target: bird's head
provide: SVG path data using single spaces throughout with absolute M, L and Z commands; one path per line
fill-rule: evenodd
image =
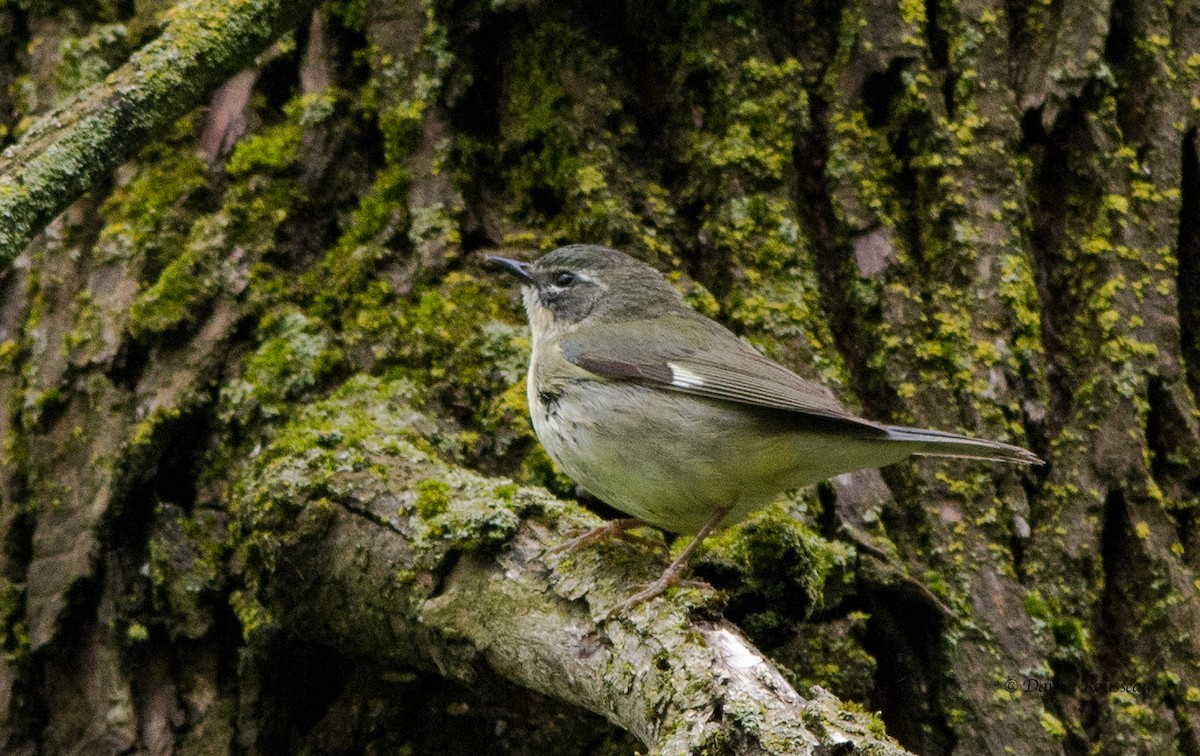
M 679 294 L 658 270 L 622 252 L 596 245 L 570 245 L 558 249 L 531 263 L 493 256 L 487 258 L 490 262 L 500 265 L 520 280 L 527 314 L 534 330 L 569 328 L 587 319 L 617 322 L 656 316 L 668 309 L 683 306 Z

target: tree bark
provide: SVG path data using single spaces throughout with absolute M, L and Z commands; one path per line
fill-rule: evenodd
M 179 4 L 166 15 L 161 33 L 104 80 L 68 99 L 41 118 L 0 155 L 0 265 L 8 267 L 35 234 L 79 196 L 94 187 L 147 142 L 204 101 L 218 85 L 310 12 L 316 3 L 299 0 L 243 0 L 239 2 L 196 0 Z
M 10 752 L 495 752 L 508 754 L 654 752 L 1200 753 L 1200 606 L 1197 601 L 1200 349 L 1199 8 L 1195 2 L 1015 4 L 372 2 L 333 3 L 309 19 L 303 3 L 183 3 L 157 18 L 158 3 L 0 7 L 0 140 L 0 262 L 0 486 L 0 742 Z M 969 432 L 1027 445 L 1048 461 L 1033 472 L 932 460 L 839 476 L 708 542 L 693 569 L 711 588 L 682 587 L 614 622 L 603 611 L 653 576 L 662 559 L 628 543 L 553 552 L 588 517 L 570 500 L 579 494 L 538 448 L 523 407 L 527 334 L 514 295 L 478 262 L 483 250 L 520 258 L 576 240 L 619 246 L 669 273 L 692 304 L 873 419 Z
M 556 550 L 581 528 L 598 526 L 596 518 L 543 492 L 447 466 L 405 438 L 420 428 L 428 434 L 434 425 L 404 405 L 413 387 L 352 380 L 330 401 L 313 406 L 255 459 L 235 503 L 238 555 L 255 597 L 238 606 L 251 642 L 272 627 L 341 651 L 372 665 L 423 668 L 471 684 L 490 674 L 599 714 L 635 735 L 657 753 L 735 752 L 789 755 L 832 746 L 878 753 L 903 752 L 871 727 L 870 717 L 845 709 L 824 690 L 803 699 L 736 627 L 720 618 L 711 590 L 688 590 L 671 601 L 653 601 L 619 619 L 604 620 L 609 609 L 627 595 L 634 581 L 652 579 L 662 564 L 640 548 Z M 614 552 L 621 552 L 621 567 L 613 567 Z

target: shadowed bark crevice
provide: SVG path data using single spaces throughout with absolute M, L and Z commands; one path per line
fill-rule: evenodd
M 863 406 L 867 417 L 881 419 L 895 416 L 898 404 L 894 391 L 876 369 L 870 367 L 871 357 L 882 351 L 877 328 L 871 327 L 882 319 L 881 307 L 878 303 L 867 311 L 856 303 L 850 292 L 859 273 L 855 266 L 853 251 L 844 239 L 845 233 L 838 222 L 829 194 L 825 172 L 828 159 L 827 104 L 816 97 L 811 102 L 813 128 L 798 134 L 795 141 L 796 197 L 795 203 L 799 217 L 811 231 L 810 238 L 820 277 L 822 306 L 828 314 L 831 331 L 850 378 L 850 389 Z
M 1200 336 L 1200 274 L 1200 154 L 1197 141 L 1197 130 L 1193 127 L 1184 136 L 1181 152 L 1181 194 L 1179 212 L 1177 293 L 1182 355 L 1186 378 L 1193 396 L 1200 396 Z
M 350 679 L 350 667 L 337 649 L 307 642 L 303 639 L 281 634 L 258 652 L 257 666 L 258 698 L 261 708 L 254 718 L 261 723 L 256 742 L 266 746 L 266 751 L 281 755 L 293 753 L 329 708 L 342 694 Z
M 1132 597 L 1144 588 L 1149 577 L 1135 546 L 1130 542 L 1134 535 L 1130 518 L 1130 509 L 1125 491 L 1115 487 L 1105 496 L 1100 546 L 1103 582 L 1096 616 L 1092 619 L 1097 663 L 1090 679 L 1085 675 L 1080 684 L 1095 686 L 1091 694 L 1084 688 L 1079 691 L 1085 731 L 1093 738 L 1099 737 L 1104 724 L 1104 700 L 1109 686 L 1130 683 L 1134 673 L 1131 660 L 1139 650 L 1130 628 L 1137 620 L 1137 603 Z
M 27 47 L 29 36 L 26 11 L 19 5 L 6 6 L 0 10 L 0 150 L 12 141 L 12 130 L 19 115 L 18 104 L 13 96 L 14 81 L 22 67 L 21 59 Z
M 1030 145 L 1033 162 L 1031 248 L 1035 279 L 1042 308 L 1040 321 L 1046 355 L 1046 380 L 1050 390 L 1048 413 L 1048 436 L 1054 437 L 1073 410 L 1076 385 L 1080 379 L 1071 362 L 1069 340 L 1075 327 L 1073 321 L 1084 304 L 1071 295 L 1079 290 L 1073 283 L 1079 273 L 1064 268 L 1062 248 L 1070 239 L 1070 224 L 1075 215 L 1087 216 L 1087 206 L 1094 206 L 1100 189 L 1089 182 L 1080 183 L 1077 173 L 1083 171 L 1076 163 L 1079 155 L 1087 153 L 1082 147 L 1088 140 L 1087 115 L 1073 107 L 1060 114 L 1053 133 L 1047 133 L 1043 128 L 1040 110 L 1028 111 L 1022 121 L 1025 139 Z
M 949 37 L 945 28 L 943 14 L 950 14 L 956 12 L 949 5 L 937 0 L 925 0 L 925 13 L 926 23 L 924 32 L 929 55 L 928 66 L 940 80 L 940 93 L 947 118 L 953 122 L 956 118 L 957 105 L 955 93 L 959 72 L 949 64 Z
M 947 664 L 940 640 L 944 626 L 940 608 L 918 592 L 897 592 L 897 585 L 887 585 L 871 591 L 865 598 L 870 617 L 863 646 L 877 661 L 876 688 L 872 695 L 871 705 L 879 710 L 891 734 L 906 747 L 918 753 L 935 755 L 953 753 L 956 736 L 944 717 L 943 684 Z
M 1127 626 L 1129 619 L 1125 597 L 1134 583 L 1129 581 L 1135 577 L 1129 540 L 1132 534 L 1129 522 L 1129 510 L 1125 493 L 1120 489 L 1111 489 L 1105 498 L 1101 536 L 1101 558 L 1104 581 L 1104 588 L 1098 609 L 1100 613 L 1096 620 L 1098 651 L 1108 658 L 1108 670 L 1121 668 L 1121 651 L 1125 646 L 1118 630 Z
M 1144 109 L 1160 107 L 1155 105 L 1156 89 L 1153 57 L 1139 50 L 1140 38 L 1150 26 L 1157 32 L 1162 28 L 1150 18 L 1145 17 L 1147 10 L 1135 0 L 1112 0 L 1108 35 L 1105 40 L 1104 59 L 1112 65 L 1116 80 L 1124 84 L 1115 91 L 1118 100 L 1117 121 L 1127 143 L 1145 146 L 1147 124 L 1153 122 L 1154 115 Z M 1139 154 L 1137 159 L 1142 160 L 1145 155 Z
M 1196 524 L 1197 502 L 1200 495 L 1200 462 L 1193 453 L 1180 449 L 1181 440 L 1190 448 L 1188 441 L 1197 435 L 1196 418 L 1183 415 L 1178 402 L 1171 396 L 1171 390 L 1160 377 L 1153 377 L 1148 382 L 1148 408 L 1146 434 L 1148 446 L 1151 453 L 1150 474 L 1173 505 L 1165 509 L 1174 526 L 1177 540 L 1184 550 L 1182 556 L 1187 563 L 1196 565 L 1199 555 L 1196 550 L 1199 545 Z M 1187 391 L 1178 385 L 1174 385 L 1175 391 Z

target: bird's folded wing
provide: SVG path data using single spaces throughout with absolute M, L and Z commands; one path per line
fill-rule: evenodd
M 639 323 L 637 341 L 631 341 L 629 327 L 599 325 L 581 329 L 563 339 L 561 349 L 565 359 L 590 373 L 614 380 L 630 380 L 710 398 L 775 409 L 839 421 L 871 435 L 887 436 L 883 427 L 846 412 L 822 385 L 805 379 L 767 358 L 717 324 L 688 317 L 669 317 Z

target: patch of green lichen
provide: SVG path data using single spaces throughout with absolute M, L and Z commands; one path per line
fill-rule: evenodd
M 1110 381 L 1090 403 L 1078 403 L 1083 411 L 1102 411 L 1112 389 L 1123 401 L 1132 400 L 1141 418 L 1150 410 L 1144 398 L 1146 374 L 1158 362 L 1158 348 L 1140 316 L 1121 318 L 1123 312 L 1138 312 L 1140 303 L 1165 281 L 1169 289 L 1176 265 L 1170 249 L 1136 246 L 1163 217 L 1174 217 L 1178 210 L 1178 189 L 1161 188 L 1146 180 L 1143 166 L 1133 146 L 1119 146 L 1098 169 L 1110 174 L 1122 191 L 1081 199 L 1078 213 L 1069 220 L 1077 233 L 1068 234 L 1056 273 L 1068 299 L 1074 306 L 1064 340 L 1070 359 L 1081 368 L 1096 361 L 1096 357 L 1112 371 Z
M 758 347 L 800 370 L 812 370 L 827 383 L 843 387 L 848 382 L 823 309 L 816 262 L 788 184 L 794 158 L 795 136 L 809 125 L 802 66 L 791 57 L 774 63 L 750 40 L 729 43 L 734 49 L 714 55 L 697 41 L 698 48 L 688 48 L 684 60 L 707 74 L 708 88 L 687 93 L 703 111 L 703 126 L 689 133 L 684 159 L 693 170 L 690 184 L 684 191 L 685 201 L 704 206 L 700 234 L 712 251 L 734 273 L 729 280 L 720 282 L 727 318 Z
M 1112 730 L 1109 742 L 1116 750 L 1130 752 L 1144 749 L 1150 744 L 1170 742 L 1174 735 L 1174 723 L 1165 722 L 1155 707 L 1146 702 L 1145 691 L 1138 689 L 1120 690 L 1109 693 L 1105 702 Z
M 129 308 L 127 328 L 135 338 L 144 339 L 171 331 L 183 324 L 194 322 L 205 313 L 205 307 L 220 288 L 222 267 L 229 246 L 223 215 L 204 217 L 194 224 L 178 256 L 169 262 L 153 284 L 139 293 Z
M 127 27 L 119 24 L 104 24 L 91 27 L 86 35 L 81 37 L 69 37 L 60 44 L 59 53 L 62 61 L 58 73 L 58 82 L 61 98 L 101 82 L 112 71 L 125 61 L 130 51 Z
M 736 574 L 740 578 L 731 597 L 731 612 L 747 612 L 740 622 L 754 638 L 772 645 L 791 631 L 796 623 L 820 609 L 837 605 L 851 589 L 853 550 L 842 542 L 826 540 L 806 525 L 794 512 L 782 506 L 773 506 L 737 527 L 709 539 L 704 557 L 697 562 L 701 570 L 714 574 Z
M 494 480 L 457 468 L 438 467 L 436 480 L 424 480 L 401 496 L 401 512 L 410 506 L 420 517 L 414 544 L 418 551 L 418 567 L 429 571 L 449 550 L 473 550 L 501 544 L 515 532 L 520 522 L 521 514 L 541 505 L 514 494 L 499 496 Z
M 221 513 L 203 509 L 190 515 L 174 505 L 160 504 L 156 512 L 154 530 L 148 542 L 148 564 L 154 622 L 164 622 L 170 637 L 199 638 L 210 630 L 212 606 L 224 582 L 228 544 L 225 520 Z
M 24 619 L 24 607 L 25 603 L 24 586 L 0 577 L 0 646 L 7 661 L 12 662 L 18 660 L 26 654 L 28 647 L 27 625 Z
M 971 407 L 987 428 L 1004 428 L 1020 440 L 1023 412 L 1013 394 L 997 401 L 998 376 L 1011 379 L 1029 373 L 1041 356 L 1040 306 L 1027 252 L 1026 183 L 1029 165 L 1012 157 L 1011 135 L 986 112 L 976 66 L 986 20 L 979 22 L 939 10 L 938 23 L 945 32 L 955 86 L 947 91 L 918 58 L 880 78 L 879 96 L 869 103 L 836 95 L 829 115 L 832 138 L 826 174 L 834 183 L 833 208 L 852 235 L 870 233 L 890 247 L 880 269 L 851 273 L 852 304 L 875 334 L 866 365 L 874 373 L 868 383 L 888 387 L 888 393 L 925 414 L 945 406 L 947 400 Z M 1002 186 L 978 186 L 979 165 L 1008 168 L 1014 180 Z M 858 38 L 853 19 L 843 19 L 850 26 L 849 45 Z M 954 117 L 938 106 L 948 94 Z M 832 68 L 829 84 L 836 87 L 838 68 Z M 976 274 L 982 264 L 992 268 L 983 276 Z M 1001 307 L 990 306 L 999 290 Z M 911 420 L 900 406 L 897 419 Z
M 674 259 L 668 232 L 675 216 L 669 193 L 641 168 L 649 156 L 638 142 L 637 127 L 626 112 L 625 93 L 613 89 L 611 72 L 619 53 L 574 24 L 548 20 L 513 42 L 511 75 L 505 79 L 499 141 L 462 135 L 457 139 L 454 159 L 456 182 L 465 186 L 495 183 L 504 204 L 503 240 L 507 246 L 549 248 L 574 241 L 613 245 L 649 260 Z
M 801 77 L 803 72 L 800 62 L 791 57 L 776 63 L 752 53 L 746 57 L 735 59 L 713 59 L 701 53 L 718 82 L 711 93 L 705 126 L 694 133 L 689 149 L 688 161 L 707 171 L 732 171 L 740 178 L 759 185 L 782 180 L 793 161 L 794 138 L 797 132 L 807 126 L 808 101 Z
M 331 346 L 331 337 L 321 324 L 295 309 L 282 309 L 265 316 L 259 325 L 260 345 L 244 360 L 242 375 L 222 386 L 220 394 L 220 416 L 227 422 L 235 419 L 243 425 L 256 418 L 271 419 L 286 414 L 293 402 L 319 385 L 340 360 L 340 353 Z
M 1082 620 L 1062 605 L 1058 596 L 1046 596 L 1038 589 L 1027 592 L 1025 600 L 1025 609 L 1033 624 L 1034 631 L 1039 634 L 1048 629 L 1051 633 L 1055 644 L 1051 659 L 1080 668 L 1087 666 L 1091 661 L 1093 653 L 1090 630 L 1085 626 Z
M 129 261 L 143 279 L 153 280 L 183 246 L 196 215 L 207 204 L 209 180 L 207 166 L 192 145 L 192 120 L 189 116 L 178 122 L 168 137 L 153 143 L 144 150 L 136 162 L 133 175 L 118 184 L 99 209 L 104 221 L 94 252 L 100 260 Z
M 347 382 L 327 399 L 308 406 L 284 425 L 243 474 L 232 500 L 231 538 L 240 561 L 247 566 L 246 574 L 252 594 L 257 595 L 271 578 L 283 549 L 322 538 L 342 505 L 356 511 L 369 510 L 377 497 L 388 500 L 390 511 L 374 510 L 374 517 L 395 522 L 399 517 L 406 532 L 413 532 L 414 560 L 410 573 L 432 570 L 449 551 L 478 548 L 505 541 L 517 527 L 522 513 L 546 506 L 549 500 L 439 462 L 422 434 L 431 433 L 432 425 L 412 409 L 421 398 L 413 384 L 405 380 L 385 380 L 359 375 Z
M 706 225 L 714 245 L 737 266 L 738 275 L 726 299 L 728 317 L 743 334 L 760 349 L 803 372 L 812 371 L 826 384 L 836 388 L 846 388 L 848 381 L 841 358 L 834 344 L 823 307 L 815 263 L 788 201 L 780 197 L 763 193 L 746 197 L 736 197 L 716 211 Z

